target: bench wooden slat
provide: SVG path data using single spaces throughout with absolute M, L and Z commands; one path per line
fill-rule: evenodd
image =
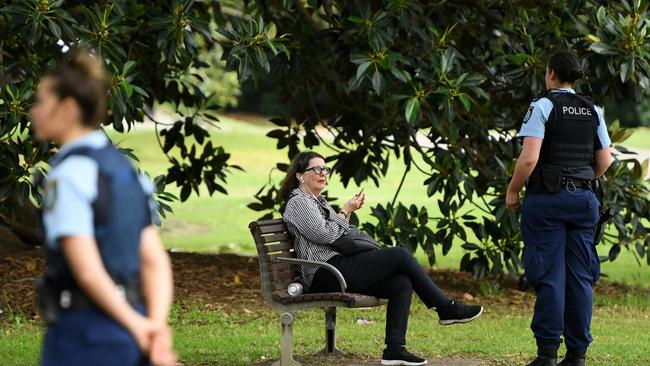
M 289 263 L 273 262 L 271 263 L 269 263 L 269 272 L 277 271 L 285 269 L 290 269 L 294 268 L 294 265 Z
M 266 236 L 262 236 L 262 240 L 265 244 L 272 243 L 280 241 L 291 241 L 292 239 L 289 233 L 287 232 L 283 232 L 283 233 L 267 235 Z
M 270 253 L 272 254 L 267 253 L 266 256 L 269 262 L 277 262 L 277 258 L 284 257 L 295 258 L 295 256 L 293 253 L 281 252 L 276 252 L 274 253 Z
M 279 276 L 285 274 L 290 274 L 295 277 L 298 275 L 298 274 L 295 268 L 283 268 L 274 271 L 268 272 L 272 275 L 275 276 Z
M 293 280 L 288 280 L 285 282 L 274 282 L 273 289 L 275 291 L 280 291 L 286 293 L 289 286 L 292 282 L 296 282 Z
M 348 306 L 355 307 L 371 307 L 381 305 L 387 303 L 387 301 L 366 295 L 351 293 L 311 293 L 299 295 L 294 297 L 289 295 L 285 289 L 280 289 L 273 291 L 272 295 L 275 300 L 287 304 L 317 301 L 330 301 L 345 302 Z
M 302 295 L 294 298 L 287 293 L 286 289 L 277 289 L 273 294 L 278 298 L 280 298 L 285 301 L 292 302 L 291 300 L 299 300 L 301 298 L 308 299 L 309 301 L 328 300 L 343 300 L 348 297 L 341 293 L 311 293 Z M 296 301 L 294 302 L 300 302 Z
M 260 226 L 274 225 L 275 224 L 283 223 L 283 221 L 281 218 L 277 219 L 262 220 L 251 223 Z
M 297 274 L 296 268 L 294 267 L 289 267 L 291 268 L 286 268 L 278 269 L 270 271 L 268 272 L 274 275 L 284 273 L 290 273 Z
M 281 233 L 286 232 L 286 227 L 283 222 L 278 224 L 273 224 L 264 226 L 260 226 L 259 229 L 262 234 L 277 233 Z
M 293 281 L 297 276 L 295 272 L 296 271 L 289 270 L 285 270 L 283 271 L 279 271 L 272 274 L 273 279 L 277 282 L 281 282 L 283 283 L 286 281 Z
M 268 255 L 268 253 L 279 252 L 289 252 L 289 250 L 293 249 L 293 245 L 291 243 L 287 242 L 279 242 L 281 243 L 264 246 L 266 247 L 264 249 Z

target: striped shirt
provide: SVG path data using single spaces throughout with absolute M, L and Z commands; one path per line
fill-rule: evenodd
M 325 262 L 339 254 L 330 247 L 333 242 L 350 230 L 350 224 L 338 215 L 322 195 L 315 197 L 306 193 L 299 189 L 294 189 L 291 193 L 282 217 L 294 240 L 294 248 L 297 258 Z M 301 281 L 306 291 L 310 288 L 315 273 L 318 267 L 311 265 L 299 265 L 299 272 Z

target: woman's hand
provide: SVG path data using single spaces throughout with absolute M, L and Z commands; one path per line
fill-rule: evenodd
M 506 208 L 511 211 L 513 211 L 517 209 L 520 205 L 520 201 L 519 192 L 511 189 L 510 188 L 507 190 L 506 199 Z
M 362 208 L 365 202 L 365 194 L 364 192 L 360 192 L 360 193 L 354 196 L 353 198 L 346 202 L 342 210 L 343 211 L 349 216 L 352 212 Z
M 149 357 L 153 366 L 176 366 L 177 357 L 173 350 L 172 331 L 167 325 L 163 325 L 160 329 L 153 334 L 153 338 L 151 342 Z
M 171 329 L 165 324 L 161 324 L 154 321 L 139 314 L 138 314 L 129 322 L 129 331 L 132 335 L 136 343 L 142 352 L 149 357 L 150 361 L 153 366 L 176 366 L 176 355 L 173 351 L 173 346 Z
M 152 342 L 154 335 L 161 327 L 156 325 L 153 321 L 137 313 L 136 313 L 128 323 L 128 329 L 139 348 L 143 353 L 148 355 L 151 349 Z

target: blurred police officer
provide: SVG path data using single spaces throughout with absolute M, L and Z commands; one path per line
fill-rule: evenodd
M 559 365 L 568 366 L 585 365 L 585 356 L 591 340 L 590 327 L 592 312 L 592 286 L 600 275 L 599 260 L 594 246 L 593 231 L 599 217 L 599 203 L 593 191 L 594 180 L 601 176 L 611 164 L 610 142 L 602 112 L 589 98 L 576 94 L 573 88 L 574 82 L 583 76 L 580 64 L 575 54 L 565 49 L 553 54 L 548 61 L 545 77 L 547 91 L 544 96 L 533 101 L 527 112 L 519 135 L 523 138 L 523 147 L 507 192 L 506 205 L 511 211 L 519 207 L 519 192 L 526 182 L 526 193 L 521 212 L 521 226 L 524 245 L 524 267 L 527 279 L 534 287 L 537 296 L 531 328 L 536 339 L 539 355 L 528 366 L 553 366 L 557 364 L 557 352 L 563 335 L 567 350 L 566 358 Z
M 98 127 L 105 116 L 108 81 L 104 73 L 101 60 L 82 50 L 77 50 L 44 77 L 39 85 L 36 101 L 30 112 L 36 137 L 41 140 L 56 142 L 61 148 L 50 162 L 51 170 L 44 184 L 43 218 L 47 266 L 40 293 L 44 316 L 48 322 L 41 361 L 41 365 L 110 365 L 129 366 L 154 364 L 171 366 L 175 361 L 167 319 L 172 297 L 172 279 L 169 259 L 161 244 L 157 230 L 153 224 L 156 219 L 152 196 L 152 184 L 138 174 Z

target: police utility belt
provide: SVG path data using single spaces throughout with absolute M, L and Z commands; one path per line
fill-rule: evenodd
M 543 167 L 538 171 L 533 172 L 526 185 L 528 192 L 539 193 L 558 193 L 562 188 L 570 192 L 575 192 L 577 188 L 586 189 L 595 192 L 598 187 L 598 180 L 593 180 L 583 179 L 567 176 L 563 176 L 561 173 L 561 167 L 553 166 L 546 166 L 548 167 Z
M 52 283 L 52 281 L 42 278 L 37 282 L 38 298 L 39 306 L 42 312 L 45 322 L 50 325 L 56 323 L 61 313 L 73 310 L 92 308 L 97 306 L 85 295 L 81 289 L 75 286 L 71 286 L 68 288 L 62 288 Z M 132 306 L 144 304 L 144 298 L 141 286 L 140 281 L 133 281 L 128 283 L 116 284 L 118 295 L 126 300 Z

